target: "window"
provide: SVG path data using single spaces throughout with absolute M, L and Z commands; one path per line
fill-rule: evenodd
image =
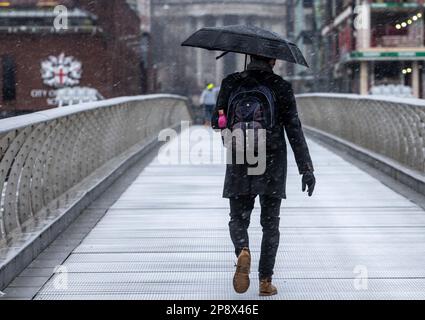
M 2 57 L 1 61 L 2 65 L 2 80 L 3 86 L 2 91 L 3 101 L 12 101 L 16 99 L 16 66 L 14 61 L 12 57 L 7 55 Z

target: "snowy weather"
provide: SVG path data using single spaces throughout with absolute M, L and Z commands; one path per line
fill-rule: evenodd
M 425 50 L 425 0 L 9 0 L 0 0 L 0 303 L 10 300 L 112 300 L 163 301 L 151 310 L 160 318 L 172 315 L 199 318 L 213 316 L 267 318 L 282 300 L 425 300 Z

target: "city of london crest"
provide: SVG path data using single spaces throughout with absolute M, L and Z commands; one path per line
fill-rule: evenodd
M 63 52 L 58 56 L 49 56 L 46 60 L 41 63 L 41 73 L 44 84 L 52 87 L 57 88 L 71 87 L 79 84 L 82 74 L 82 63 L 71 56 L 66 56 Z

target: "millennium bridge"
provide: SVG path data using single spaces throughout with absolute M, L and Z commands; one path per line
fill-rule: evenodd
M 120 98 L 39 112 L 0 121 L 0 299 L 258 299 L 257 273 L 261 233 L 258 202 L 254 210 L 250 230 L 253 259 L 252 286 L 244 296 L 233 293 L 232 282 L 235 259 L 228 231 L 228 202 L 221 197 L 225 168 L 220 134 L 203 126 L 189 125 L 194 114 L 186 98 L 172 95 L 150 95 Z M 281 238 L 274 278 L 280 294 L 266 299 L 425 299 L 425 102 L 421 100 L 329 94 L 305 94 L 297 97 L 298 107 L 316 170 L 317 183 L 315 194 L 310 198 L 301 192 L 301 182 L 292 153 L 288 154 L 288 199 L 283 202 L 281 212 Z

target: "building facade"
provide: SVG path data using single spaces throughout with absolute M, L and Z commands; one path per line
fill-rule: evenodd
M 84 88 L 95 89 L 101 97 L 108 98 L 118 96 L 140 94 L 148 90 L 147 81 L 148 74 L 147 53 L 144 57 L 143 36 L 150 31 L 141 29 L 140 7 L 125 0 L 98 1 L 80 0 L 46 1 L 36 0 L 3 1 L 0 14 L 0 112 L 3 117 L 57 107 L 56 94 L 59 89 L 70 88 Z M 66 28 L 58 18 L 58 14 L 55 10 L 56 5 L 64 5 L 67 10 L 67 24 Z
M 318 67 L 320 54 L 317 50 L 320 44 L 319 42 L 320 38 L 318 31 L 316 19 L 318 15 L 316 5 L 318 1 L 310 0 L 288 0 L 287 3 L 288 12 L 287 16 L 288 26 L 288 38 L 298 46 L 308 60 L 310 67 L 309 69 L 299 65 L 290 65 L 288 71 L 288 78 L 292 83 L 293 87 L 296 92 L 308 92 L 317 91 L 320 80 L 320 73 L 318 73 Z
M 180 44 L 195 31 L 206 26 L 218 26 L 238 24 L 254 25 L 272 30 L 284 36 L 286 35 L 286 25 L 285 21 L 286 9 L 285 0 L 247 0 L 243 1 L 231 0 L 226 1 L 208 0 L 152 0 L 153 10 L 152 34 L 156 34 L 153 40 L 154 61 L 157 77 L 157 90 L 165 92 L 173 92 L 190 96 L 197 95 L 207 83 L 212 82 L 219 85 L 225 75 L 237 71 L 244 70 L 244 55 L 229 54 L 216 62 L 215 58 L 220 52 L 210 52 L 201 49 L 180 47 Z M 283 73 L 285 64 L 279 62 L 277 72 Z
M 327 0 L 319 2 L 323 15 L 320 26 L 321 36 L 320 49 L 323 53 L 320 72 L 329 80 L 325 82 L 324 91 L 333 91 L 358 93 L 363 94 L 380 94 L 423 98 L 425 90 L 423 79 L 424 75 L 425 48 L 424 35 L 424 0 Z

